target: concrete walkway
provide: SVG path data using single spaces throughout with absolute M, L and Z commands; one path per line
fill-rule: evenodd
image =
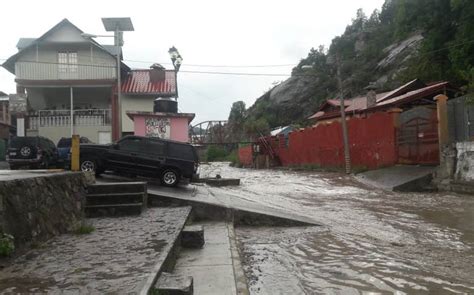
M 201 249 L 182 249 L 177 262 L 174 273 L 185 276 L 192 276 L 194 281 L 194 294 L 197 295 L 203 294 L 210 295 L 214 294 L 221 295 L 248 294 L 246 289 L 245 278 L 240 267 L 240 260 L 233 244 L 232 234 L 233 226 L 225 222 L 214 221 L 214 222 L 193 223 L 193 225 L 199 224 L 204 227 L 205 241 L 205 246 Z
M 16 258 L 0 271 L 0 293 L 15 294 L 45 293 L 52 294 L 146 294 L 152 286 L 158 274 L 164 266 L 191 211 L 189 206 L 179 208 L 150 208 L 139 216 L 93 218 L 88 220 L 95 229 L 92 233 L 80 235 L 74 234 L 66 234 L 58 236 Z
M 430 181 L 431 174 L 438 168 L 434 166 L 399 165 L 390 167 L 361 173 L 356 175 L 356 179 L 365 184 L 386 190 L 405 191 L 416 190 L 420 184 L 427 183 Z

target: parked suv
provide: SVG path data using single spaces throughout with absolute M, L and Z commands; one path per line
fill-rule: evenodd
M 187 143 L 161 139 L 137 136 L 126 136 L 114 144 L 102 145 L 80 144 L 80 166 L 82 171 L 93 171 L 97 174 L 109 170 L 121 173 L 151 177 L 158 177 L 164 186 L 176 186 L 182 178 L 192 179 L 193 177 L 197 177 L 197 171 L 199 163 L 197 154 L 193 146 Z
M 42 168 L 47 169 L 52 165 L 56 165 L 58 158 L 58 152 L 54 143 L 45 137 L 37 136 L 35 137 L 15 137 L 10 140 L 7 151 L 7 161 L 10 165 L 10 169 L 13 170 L 23 167 L 32 168 Z
M 69 160 L 69 156 L 72 143 L 72 141 L 71 137 L 63 137 L 58 141 L 57 148 L 58 150 L 59 160 L 65 162 Z M 80 137 L 80 144 L 90 143 L 94 143 L 87 138 L 87 137 Z

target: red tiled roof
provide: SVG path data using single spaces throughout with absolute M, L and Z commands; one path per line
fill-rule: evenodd
M 347 112 L 351 112 L 366 109 L 367 107 L 367 97 L 365 96 L 358 96 L 360 97 L 356 97 L 349 100 L 350 104 L 345 110 Z M 376 94 L 376 101 L 379 101 L 381 97 L 382 97 L 386 96 L 388 92 L 386 92 L 382 93 Z
M 334 106 L 340 106 L 340 100 L 338 99 L 328 99 L 327 102 L 328 103 Z M 346 100 L 345 99 L 344 104 L 345 106 L 349 106 L 350 104 L 350 102 Z
M 158 81 L 151 81 L 150 76 L 151 69 L 146 69 L 144 70 L 134 70 L 130 71 L 127 77 L 122 83 L 121 87 L 122 93 L 128 94 L 166 96 L 173 96 L 176 92 L 176 87 L 175 74 L 173 70 L 165 70 L 165 79 Z
M 318 111 L 318 112 L 307 118 L 310 119 L 315 119 L 320 117 L 324 115 L 325 113 L 326 112 Z

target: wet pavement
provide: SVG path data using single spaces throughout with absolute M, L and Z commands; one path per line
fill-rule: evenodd
M 212 176 L 219 174 L 224 177 L 241 178 L 242 185 L 238 187 L 212 188 L 213 193 L 225 192 L 254 203 L 289 211 L 317 220 L 323 227 L 240 227 L 236 229 L 244 266 L 252 294 L 439 294 L 474 293 L 474 197 L 445 193 L 394 193 L 367 186 L 356 181 L 353 177 L 335 173 L 311 172 L 295 172 L 279 170 L 253 170 L 232 168 L 222 162 L 202 166 L 202 176 Z
M 180 232 L 190 212 L 190 206 L 179 208 L 154 208 L 146 210 L 141 216 L 108 218 L 96 218 L 87 220 L 96 228 L 94 232 L 82 235 L 66 234 L 54 238 L 23 255 L 17 258 L 9 265 L 0 270 L 0 293 L 16 294 L 46 293 L 51 294 L 137 294 L 149 283 L 150 278 L 163 262 Z
M 178 257 L 174 273 L 183 276 L 193 276 L 194 292 L 195 295 L 232 295 L 237 294 L 231 247 L 228 227 L 233 226 L 224 221 L 208 221 L 206 222 L 194 223 L 194 225 L 200 225 L 204 227 L 205 243 L 202 249 L 190 249 L 182 248 Z

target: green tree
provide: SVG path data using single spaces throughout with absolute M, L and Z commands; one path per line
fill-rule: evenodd
M 252 138 L 257 138 L 263 135 L 268 135 L 268 134 L 270 130 L 270 126 L 268 123 L 265 118 L 258 118 L 260 119 L 255 119 L 249 120 L 245 123 L 244 128 L 246 133 Z
M 244 102 L 242 101 L 238 101 L 233 103 L 229 114 L 228 121 L 229 123 L 233 123 L 239 125 L 243 124 L 244 120 L 245 120 L 246 110 L 246 106 Z
M 243 130 L 243 126 L 245 121 L 246 115 L 246 104 L 242 101 L 238 101 L 233 103 L 229 114 L 227 128 L 226 132 L 228 141 L 232 142 L 237 141 L 241 141 L 246 137 Z

